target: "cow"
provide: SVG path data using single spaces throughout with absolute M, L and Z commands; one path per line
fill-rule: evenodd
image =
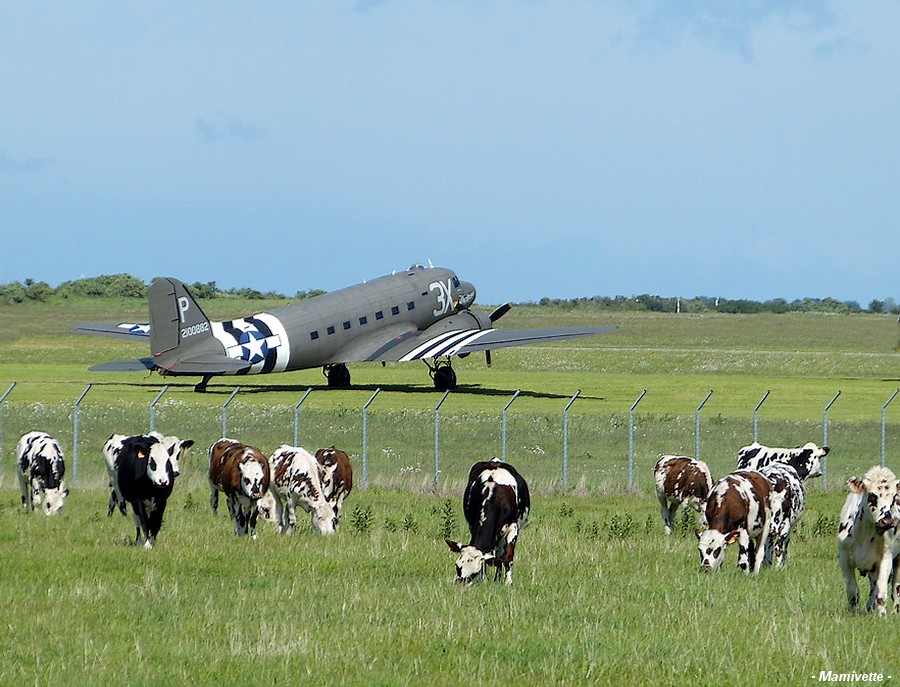
M 772 510 L 771 526 L 764 554 L 764 563 L 769 564 L 773 563 L 777 567 L 783 567 L 785 563 L 792 530 L 805 511 L 806 501 L 803 483 L 795 469 L 788 463 L 776 461 L 764 467 L 760 471 L 770 483 L 773 496 L 771 500 L 779 506 Z
M 500 580 L 502 568 L 505 572 L 505 583 L 512 584 L 512 567 L 518 535 L 527 523 L 530 509 L 530 496 L 527 484 L 514 467 L 495 458 L 490 461 L 478 461 L 471 467 L 463 500 L 463 509 L 471 537 L 468 545 L 450 540 L 445 540 L 451 551 L 458 554 L 456 565 L 456 582 L 471 584 L 485 576 L 487 565 L 496 567 L 495 580 Z
M 737 541 L 739 545 L 738 567 L 745 572 L 758 573 L 763 561 L 765 548 L 771 526 L 773 506 L 780 507 L 780 502 L 773 503 L 771 484 L 763 475 L 756 471 L 738 471 L 721 478 L 715 483 L 706 503 L 705 517 L 709 527 L 703 534 L 699 529 L 694 530 L 697 537 L 702 570 L 713 571 L 721 567 L 724 560 L 727 545 Z
M 242 536 L 249 532 L 254 541 L 257 537 L 256 525 L 259 513 L 258 502 L 269 490 L 270 482 L 270 468 L 268 460 L 260 450 L 231 439 L 224 438 L 211 445 L 209 452 L 209 481 L 211 492 L 210 502 L 213 512 L 217 511 L 220 490 L 226 494 L 229 512 L 235 526 L 235 534 Z
M 866 609 L 870 612 L 877 609 L 879 615 L 886 615 L 886 602 L 889 591 L 889 584 L 893 584 L 893 607 L 895 612 L 900 612 L 900 582 L 898 576 L 900 563 L 900 482 L 890 469 L 874 465 L 861 479 L 853 477 L 848 480 L 849 493 L 841 511 L 837 536 L 838 544 L 839 564 L 844 577 L 847 598 L 851 612 L 858 609 L 859 591 L 855 571 L 870 578 L 870 594 Z
M 16 451 L 18 480 L 20 485 L 22 505 L 28 512 L 41 507 L 46 516 L 54 515 L 60 511 L 69 492 L 64 483 L 65 465 L 62 451 L 58 442 L 46 432 L 33 431 L 23 435 L 18 441 Z
M 773 448 L 755 442 L 750 445 L 742 447 L 738 453 L 737 470 L 758 470 L 775 461 L 787 463 L 795 469 L 801 480 L 805 481 L 810 478 L 822 476 L 821 460 L 830 452 L 828 447 L 820 447 L 812 442 L 793 448 Z
M 687 502 L 702 515 L 706 500 L 712 488 L 713 483 L 710 471 L 706 463 L 687 456 L 662 455 L 655 464 L 654 475 L 657 495 L 660 505 L 660 511 L 667 535 L 671 534 L 677 509 L 682 502 Z
M 344 501 L 352 489 L 352 467 L 348 455 L 343 451 L 332 447 L 316 450 L 315 457 L 321 467 L 322 485 L 325 498 L 331 503 L 336 517 L 336 526 L 339 522 Z
M 160 531 L 167 502 L 174 488 L 175 476 L 172 458 L 165 446 L 157 437 L 144 435 L 126 436 L 113 434 L 107 441 L 103 450 L 108 466 L 112 465 L 112 482 L 114 495 L 131 505 L 136 530 L 135 545 L 140 545 L 142 540 L 146 549 L 152 548 Z
M 124 516 L 127 512 L 127 503 L 122 497 L 115 485 L 114 475 L 115 471 L 114 458 L 118 446 L 128 435 L 113 434 L 104 447 L 103 451 L 109 479 L 110 495 L 107 515 L 111 516 L 117 507 Z M 147 436 L 155 437 L 163 446 L 170 456 L 174 476 L 178 477 L 180 473 L 180 461 L 185 451 L 195 444 L 193 440 L 181 440 L 176 436 L 171 435 L 167 436 L 152 430 Z
M 282 533 L 290 532 L 297 524 L 296 507 L 298 503 L 304 511 L 311 514 L 312 527 L 322 534 L 334 534 L 337 518 L 336 511 L 324 495 L 319 463 L 314 456 L 303 448 L 283 445 L 269 458 L 271 472 L 269 493 L 275 498 L 275 519 Z

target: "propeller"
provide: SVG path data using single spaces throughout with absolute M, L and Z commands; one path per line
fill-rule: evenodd
M 491 323 L 495 322 L 508 312 L 513 307 L 511 303 L 507 302 L 494 310 L 489 316 Z M 489 349 L 485 351 L 486 366 L 491 367 L 492 363 L 491 356 L 491 352 Z

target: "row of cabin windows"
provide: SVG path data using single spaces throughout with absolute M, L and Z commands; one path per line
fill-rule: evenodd
M 391 307 L 390 311 L 392 316 L 400 315 L 400 307 L 395 305 Z M 336 333 L 336 325 L 331 325 L 326 328 L 327 335 L 332 335 Z M 379 310 L 374 315 L 376 321 L 384 319 L 384 311 Z M 368 324 L 368 316 L 361 316 L 359 319 L 359 326 Z M 310 340 L 316 340 L 319 338 L 319 331 L 315 330 L 310 333 Z M 343 330 L 349 330 L 353 326 L 349 320 L 342 323 Z M 415 305 L 414 301 L 409 301 L 406 305 L 407 311 L 411 311 L 415 309 Z

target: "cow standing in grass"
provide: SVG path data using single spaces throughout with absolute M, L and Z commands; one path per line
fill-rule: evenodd
M 154 436 L 139 435 L 130 437 L 114 435 L 106 443 L 103 451 L 108 463 L 113 465 L 112 479 L 114 494 L 131 505 L 136 529 L 135 546 L 143 540 L 145 548 L 152 548 L 160 531 L 167 502 L 174 487 L 175 475 L 171 457 L 165 446 Z
M 820 447 L 812 442 L 793 448 L 785 448 L 769 447 L 755 442 L 750 445 L 741 448 L 738 453 L 737 470 L 759 470 L 774 462 L 782 462 L 791 465 L 796 471 L 800 479 L 804 481 L 810 478 L 822 476 L 821 462 L 830 451 L 829 447 Z
M 324 496 L 332 505 L 336 519 L 336 524 L 339 523 L 344 500 L 352 490 L 353 474 L 349 456 L 343 451 L 332 447 L 316 450 L 315 457 L 321 467 L 320 471 Z
M 900 482 L 890 469 L 874 465 L 861 480 L 853 476 L 848 482 L 851 493 L 847 496 L 840 515 L 838 535 L 839 564 L 844 577 L 847 599 L 851 610 L 856 610 L 859 602 L 859 590 L 855 572 L 868 577 L 870 584 L 870 594 L 866 609 L 870 612 L 877 609 L 879 615 L 886 615 L 886 603 L 893 584 L 893 605 L 895 612 L 900 610 L 900 534 Z
M 320 475 L 320 465 L 314 456 L 303 448 L 283 445 L 269 458 L 271 473 L 269 493 L 274 497 L 274 516 L 282 533 L 290 532 L 297 524 L 296 509 L 297 505 L 310 514 L 313 528 L 321 534 L 334 534 L 337 518 L 335 510 L 323 494 L 323 487 Z
M 32 431 L 19 438 L 16 449 L 17 472 L 21 493 L 21 499 L 24 509 L 31 511 L 41 507 L 45 515 L 50 516 L 60 511 L 69 492 L 64 483 L 65 465 L 62 451 L 58 442 L 46 432 Z
M 783 567 L 785 563 L 792 530 L 804 513 L 806 503 L 804 486 L 795 469 L 788 463 L 776 461 L 759 470 L 769 482 L 772 490 L 771 500 L 773 504 L 771 519 L 771 526 L 764 554 L 764 563 L 769 564 L 774 563 L 776 567 Z
M 677 509 L 685 501 L 703 515 L 705 504 L 713 483 L 710 471 L 706 463 L 687 456 L 662 455 L 656 463 L 654 473 L 657 497 L 660 504 L 660 512 L 664 522 L 666 534 L 671 534 Z
M 496 570 L 495 579 L 500 580 L 502 568 L 505 572 L 506 585 L 512 583 L 511 569 L 518 535 L 527 522 L 530 509 L 530 498 L 527 483 L 512 466 L 495 459 L 475 463 L 470 470 L 463 501 L 464 514 L 471 534 L 469 545 L 445 539 L 450 551 L 459 554 L 456 563 L 456 581 L 470 584 L 485 576 L 486 566 L 494 566 Z
M 215 513 L 217 510 L 220 490 L 226 495 L 229 512 L 235 526 L 235 533 L 241 536 L 246 535 L 249 531 L 253 539 L 257 538 L 256 526 L 259 513 L 258 502 L 269 491 L 270 481 L 270 468 L 268 460 L 260 450 L 231 439 L 223 438 L 212 445 L 209 452 L 209 480 L 211 492 L 210 504 Z
M 723 563 L 727 545 L 738 541 L 739 547 L 738 567 L 744 571 L 758 573 L 764 559 L 764 551 L 771 527 L 773 509 L 781 506 L 780 502 L 773 503 L 771 485 L 762 473 L 755 471 L 738 471 L 721 478 L 715 483 L 706 503 L 707 532 L 696 530 L 702 570 L 712 571 L 718 569 Z

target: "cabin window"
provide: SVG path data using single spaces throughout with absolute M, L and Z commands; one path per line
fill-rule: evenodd
M 383 316 L 383 311 L 377 311 L 375 314 L 375 315 L 376 320 L 380 320 L 383 319 L 384 315 Z
M 310 333 L 310 340 L 316 340 L 320 337 L 318 331 L 313 331 L 311 332 Z
M 399 315 L 399 307 L 397 306 L 392 306 L 391 311 L 392 315 Z
M 350 321 L 345 321 L 343 324 L 343 328 L 344 330 L 348 330 L 351 328 L 351 324 Z
M 363 316 L 359 318 L 359 323 L 360 325 L 364 325 L 367 324 L 367 317 L 365 316 Z
M 413 301 L 409 301 L 407 304 L 407 310 L 410 311 L 414 310 L 415 306 L 415 302 Z
M 335 332 L 335 327 L 333 326 L 329 326 L 327 329 L 327 333 L 330 335 L 334 334 Z

